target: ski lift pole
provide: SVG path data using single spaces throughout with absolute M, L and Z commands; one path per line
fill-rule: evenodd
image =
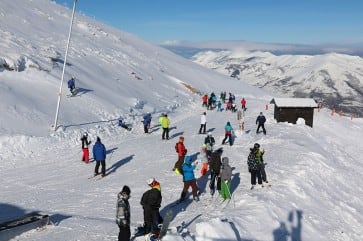
M 68 39 L 66 49 L 64 61 L 62 73 L 61 78 L 60 86 L 58 95 L 58 99 L 56 112 L 54 126 L 54 131 L 58 130 L 57 129 L 57 125 L 59 110 L 61 100 L 62 90 L 63 83 L 65 70 L 66 66 L 68 53 L 71 36 L 72 29 L 74 18 L 75 11 L 76 7 L 77 0 L 74 0 L 74 3 L 72 12 L 71 23 L 70 23 Z

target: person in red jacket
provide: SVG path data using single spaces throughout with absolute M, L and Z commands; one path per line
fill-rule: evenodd
M 183 162 L 184 164 L 184 159 L 187 152 L 187 150 L 184 145 L 184 137 L 180 135 L 178 143 L 177 142 L 175 148 L 178 155 L 178 159 L 175 164 L 173 170 L 174 171 L 178 174 L 183 174 L 182 168 Z
M 202 106 L 203 106 L 207 107 L 208 95 L 204 95 L 202 98 L 202 103 L 203 101 Z
M 243 111 L 247 110 L 246 109 L 246 100 L 243 98 L 242 97 L 241 104 Z

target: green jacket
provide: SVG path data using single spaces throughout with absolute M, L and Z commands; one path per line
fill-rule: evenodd
M 263 157 L 264 152 L 263 152 L 258 149 L 256 155 L 258 164 L 263 164 L 263 160 L 264 162 Z

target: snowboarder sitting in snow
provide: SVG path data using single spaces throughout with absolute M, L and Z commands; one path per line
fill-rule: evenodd
M 118 120 L 118 126 L 122 127 L 123 128 L 129 130 L 127 131 L 131 131 L 131 128 L 125 124 L 124 125 L 124 121 L 122 117 L 121 116 Z
M 119 230 L 118 241 L 130 240 L 131 233 L 130 228 L 130 206 L 128 200 L 130 196 L 131 191 L 129 187 L 125 185 L 120 192 L 117 197 L 116 212 L 116 222 L 119 227 Z
M 153 236 L 157 238 L 160 230 L 159 225 L 163 223 L 163 219 L 159 213 L 159 209 L 161 205 L 162 199 L 160 183 L 155 180 L 155 178 L 148 178 L 147 183 L 151 188 L 144 193 L 141 199 L 140 205 L 142 205 L 144 212 L 144 232 L 147 237 Z
M 149 133 L 149 130 L 152 118 L 151 114 L 148 112 L 143 118 L 144 133 Z
M 230 165 L 229 166 L 229 161 L 228 157 L 223 157 L 222 159 L 222 163 L 220 175 L 221 181 L 221 195 L 224 200 L 229 199 L 231 199 L 230 184 L 231 186 L 232 169 Z
M 76 93 L 75 80 L 73 76 L 69 81 L 68 79 L 68 88 L 69 88 L 72 95 L 75 95 Z
M 185 199 L 187 192 L 190 186 L 192 189 L 193 198 L 195 201 L 199 201 L 198 193 L 198 189 L 194 173 L 194 168 L 195 170 L 197 162 L 195 165 L 192 165 L 192 161 L 190 156 L 186 156 L 182 167 L 183 171 L 183 178 L 184 186 L 181 195 L 180 200 L 182 201 Z
M 85 132 L 82 137 L 81 139 L 82 145 L 82 149 L 83 153 L 82 160 L 83 161 L 86 163 L 89 163 L 89 151 L 88 147 L 91 143 L 91 141 L 88 141 L 88 134 L 89 133 Z

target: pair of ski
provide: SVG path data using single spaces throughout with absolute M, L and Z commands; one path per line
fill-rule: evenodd
M 109 174 L 107 174 L 103 176 L 101 174 L 97 174 L 95 175 L 94 175 L 88 178 L 89 179 L 101 180 L 102 179 L 108 175 Z

